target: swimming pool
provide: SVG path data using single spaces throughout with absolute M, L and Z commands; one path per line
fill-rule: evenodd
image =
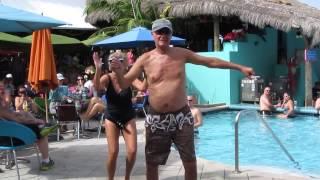
M 291 155 L 300 165 L 301 171 L 297 170 L 294 165 L 285 154 L 264 125 L 252 115 L 248 114 L 240 119 L 239 128 L 239 153 L 240 171 L 242 166 L 252 166 L 264 168 L 274 168 L 288 170 L 297 173 L 301 173 L 308 175 L 312 174 L 318 176 L 320 175 L 320 118 L 308 115 L 299 115 L 289 120 L 278 119 L 273 116 L 266 117 L 267 122 Z M 203 126 L 199 130 L 199 134 L 195 140 L 196 152 L 197 156 L 206 159 L 224 163 L 234 166 L 234 121 L 238 111 L 219 111 L 209 113 L 204 116 Z

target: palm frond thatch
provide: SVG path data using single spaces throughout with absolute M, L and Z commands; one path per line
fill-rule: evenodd
M 296 0 L 196 0 L 198 1 L 190 0 L 152 0 L 159 8 L 160 13 L 165 8 L 168 1 L 171 5 L 169 16 L 178 17 L 182 18 L 186 17 L 202 15 L 229 16 L 238 16 L 243 22 L 247 22 L 261 28 L 268 26 L 287 32 L 292 29 L 299 29 L 302 34 L 310 38 L 312 46 L 320 43 L 320 10 L 309 6 Z
M 87 4 L 85 9 L 84 12 L 86 14 L 85 21 L 93 25 L 97 24 L 98 21 L 105 21 L 109 23 L 119 16 L 117 10 L 112 7 L 110 7 L 110 4 L 116 3 L 119 1 L 117 0 L 87 0 L 86 3 Z

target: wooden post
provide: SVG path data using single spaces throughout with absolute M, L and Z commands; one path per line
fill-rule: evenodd
M 48 101 L 47 97 L 48 99 L 47 95 L 47 91 L 45 91 L 45 109 L 46 119 L 46 123 L 49 123 L 48 112 Z
M 218 16 L 214 16 L 213 18 L 214 24 L 214 51 L 220 51 L 221 47 L 220 49 L 220 42 L 219 38 L 220 30 L 219 18 Z
M 312 69 L 311 62 L 307 61 L 305 61 L 305 106 L 312 106 Z M 311 48 L 310 41 L 307 37 L 304 37 L 305 45 L 306 49 L 307 49 Z
M 306 61 L 305 64 L 305 106 L 312 106 L 312 66 L 310 62 L 308 61 Z

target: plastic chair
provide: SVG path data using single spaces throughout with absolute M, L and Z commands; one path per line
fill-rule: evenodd
M 100 113 L 100 111 L 97 116 L 98 117 L 95 117 L 89 120 L 81 120 L 82 132 L 86 131 L 85 130 L 85 126 L 84 128 L 85 122 L 87 122 L 87 127 L 91 126 L 90 125 L 89 122 L 92 121 L 97 121 L 98 119 L 99 123 L 98 121 L 98 126 L 97 130 L 98 134 L 97 138 L 99 139 L 101 134 L 101 131 L 104 120 L 104 113 Z
M 146 104 L 148 101 L 148 96 L 144 96 L 143 99 L 144 100 L 140 103 L 134 103 L 132 106 L 136 111 L 141 110 L 144 112 L 145 117 L 147 117 L 147 114 L 145 108 Z
M 59 126 L 64 125 L 72 124 L 76 124 L 77 139 L 81 138 L 80 137 L 80 119 L 76 111 L 75 105 L 71 104 L 64 104 L 62 105 L 58 105 L 57 108 L 57 123 Z M 58 128 L 57 133 L 57 141 L 61 140 L 60 139 L 60 128 Z
M 27 127 L 22 125 L 15 122 L 0 119 L 0 129 L 1 129 L 0 133 L 0 137 L 3 138 L 8 138 L 9 142 L 7 143 L 1 143 L 0 146 L 0 151 L 7 151 L 12 152 L 17 171 L 18 179 L 20 179 L 19 168 L 17 159 L 16 154 L 16 150 L 19 149 L 24 148 L 31 145 L 35 145 L 36 140 L 36 136 L 32 130 Z M 35 147 L 37 151 L 37 157 L 40 165 L 40 160 L 38 150 L 36 145 Z M 19 140 L 23 143 L 14 143 L 14 138 Z

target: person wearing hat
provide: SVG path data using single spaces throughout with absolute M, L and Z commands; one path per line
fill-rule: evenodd
M 172 36 L 173 30 L 171 22 L 166 19 L 156 19 L 152 25 L 152 34 L 155 44 L 155 49 L 141 55 L 126 74 L 123 73 L 124 66 L 119 61 L 112 61 L 111 65 L 111 70 L 115 72 L 117 78 L 121 89 L 128 88 L 133 80 L 135 80 L 143 71 L 146 73 L 149 95 L 149 113 L 145 123 L 146 129 L 146 136 L 145 155 L 147 171 L 146 172 L 147 180 L 155 180 L 159 179 L 158 174 L 158 166 L 165 164 L 169 155 L 172 143 L 174 143 L 180 155 L 185 171 L 185 180 L 192 180 L 197 179 L 197 169 L 194 142 L 194 122 L 191 111 L 186 102 L 186 88 L 185 64 L 190 63 L 205 66 L 211 68 L 232 69 L 240 71 L 247 76 L 255 74 L 252 68 L 222 60 L 218 58 L 201 56 L 188 49 L 177 47 L 170 47 L 170 43 Z M 102 64 L 101 60 L 97 59 L 96 64 Z
M 11 94 L 9 95 L 14 96 L 15 86 L 14 88 L 13 81 L 13 77 L 11 73 L 7 73 L 9 74 L 6 74 L 4 81 L 3 80 L 4 84 L 6 93 Z
M 65 79 L 62 73 L 57 73 L 58 84 L 59 84 L 57 88 L 53 90 L 50 90 L 49 97 L 50 103 L 49 105 L 50 113 L 55 114 L 56 112 L 55 107 L 63 102 L 63 101 L 68 99 L 68 95 L 69 95 L 68 91 L 68 87 L 67 86 L 63 84 Z

